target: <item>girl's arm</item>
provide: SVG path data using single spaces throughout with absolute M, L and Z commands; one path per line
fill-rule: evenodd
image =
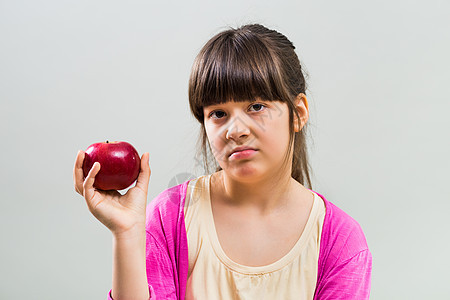
M 114 300 L 127 299 L 131 299 L 130 295 L 132 295 L 132 299 L 149 299 L 149 292 L 147 280 L 145 250 L 146 245 L 145 226 L 143 226 L 131 232 L 121 235 L 113 235 L 113 266 L 112 289 L 111 295 Z
M 85 198 L 88 208 L 92 214 L 113 233 L 113 288 L 110 294 L 114 300 L 129 299 L 148 299 L 150 294 L 147 282 L 146 269 L 146 229 L 145 231 L 147 197 L 149 180 L 151 173 L 149 165 L 149 153 L 142 155 L 140 172 L 135 186 L 122 195 L 117 191 L 104 191 L 98 190 L 93 187 L 96 176 L 102 167 L 97 161 L 84 179 L 82 167 L 85 155 L 84 151 L 79 151 L 74 165 L 74 182 L 75 190 Z

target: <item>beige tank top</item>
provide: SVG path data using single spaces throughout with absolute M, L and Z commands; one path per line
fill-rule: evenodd
M 315 192 L 313 206 L 302 235 L 294 246 L 284 257 L 269 265 L 255 267 L 241 265 L 231 260 L 224 252 L 219 242 L 215 228 L 210 199 L 210 175 L 202 176 L 190 181 L 188 185 L 184 209 L 188 243 L 189 265 L 186 295 L 186 300 L 195 299 L 207 300 L 220 299 L 313 299 L 317 279 L 318 261 L 320 245 L 320 240 L 325 212 L 325 206 L 322 199 Z

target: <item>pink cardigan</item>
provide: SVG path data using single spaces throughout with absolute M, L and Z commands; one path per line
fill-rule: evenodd
M 322 232 L 318 264 L 318 275 L 314 300 L 338 299 L 369 299 L 371 283 L 372 256 L 370 252 L 363 232 L 359 224 L 343 211 L 316 192 L 324 201 L 326 209 Z M 146 260 L 148 281 L 151 300 L 181 299 L 185 298 L 188 270 L 188 249 L 186 232 L 184 220 L 184 204 L 188 181 L 161 192 L 147 207 L 146 242 Z M 112 300 L 111 290 L 108 295 L 108 299 Z

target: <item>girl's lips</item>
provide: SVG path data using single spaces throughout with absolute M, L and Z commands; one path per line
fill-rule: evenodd
M 243 159 L 250 158 L 254 156 L 256 154 L 257 150 L 247 149 L 248 150 L 239 151 L 235 152 L 230 155 L 230 160 Z
M 247 150 L 258 150 L 252 147 L 246 146 L 240 146 L 235 148 L 228 154 L 230 157 L 232 153 L 233 154 L 235 152 Z

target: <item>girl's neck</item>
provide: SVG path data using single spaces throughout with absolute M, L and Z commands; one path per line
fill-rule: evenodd
M 301 191 L 301 187 L 305 188 L 299 183 L 291 177 L 290 172 L 279 177 L 280 179 L 275 181 L 273 177 L 262 178 L 256 181 L 248 182 L 238 181 L 230 177 L 222 170 L 214 173 L 211 179 L 211 185 L 217 200 L 222 202 L 222 204 L 235 207 L 247 211 L 247 213 L 261 216 L 270 214 L 287 209 L 290 205 L 292 200 Z

